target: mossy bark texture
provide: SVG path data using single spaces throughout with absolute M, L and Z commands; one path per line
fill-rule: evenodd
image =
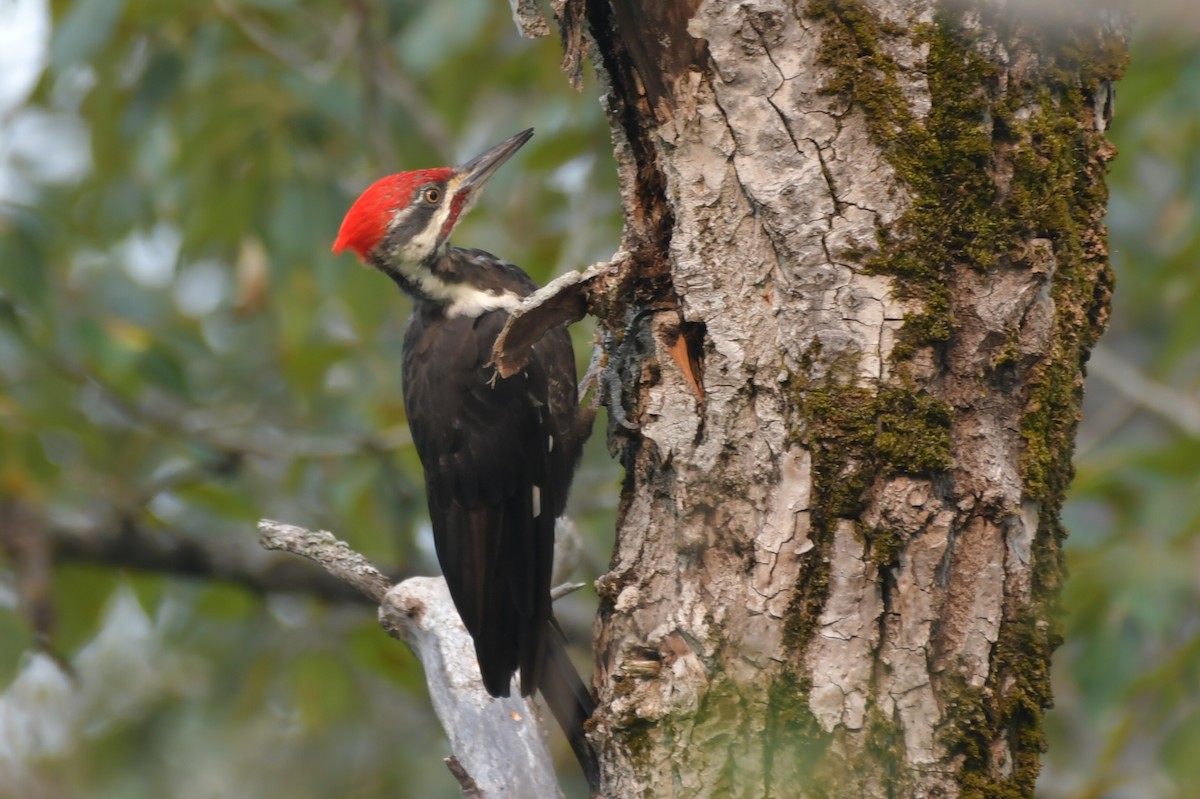
M 610 441 L 626 469 L 614 557 L 600 584 L 595 739 L 602 748 L 606 794 L 615 797 L 1029 797 L 1037 777 L 1051 653 L 1059 641 L 1056 601 L 1064 575 L 1059 524 L 1088 350 L 1105 325 L 1111 286 L 1103 221 L 1112 85 L 1124 65 L 1124 31 L 1084 3 L 1051 19 L 1016 19 L 994 5 L 876 0 L 714 0 L 665 3 L 631 0 L 567 0 L 559 17 L 582 26 L 606 92 L 627 210 L 620 281 L 598 308 L 614 390 L 605 393 L 630 421 L 610 425 Z

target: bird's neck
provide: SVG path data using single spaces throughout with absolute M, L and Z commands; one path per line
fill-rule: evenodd
M 475 317 L 496 309 L 511 310 L 517 306 L 526 292 L 520 291 L 520 287 L 513 284 L 499 260 L 485 252 L 444 245 L 424 259 L 414 262 L 399 261 L 376 263 L 377 267 L 418 303 L 439 310 L 447 317 L 467 316 Z

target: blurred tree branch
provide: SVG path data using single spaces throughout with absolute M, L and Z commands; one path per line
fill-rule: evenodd
M 230 0 L 217 0 L 216 6 L 219 11 L 230 19 L 255 44 L 312 81 L 322 83 L 330 81 L 344 60 L 355 48 L 360 20 L 353 16 L 345 15 L 329 34 L 326 52 L 319 58 L 314 57 L 295 46 L 289 41 L 278 37 L 267 27 L 257 22 L 244 13 L 237 3 Z M 313 29 L 325 29 L 324 20 L 314 20 Z
M 189 578 L 228 582 L 260 595 L 276 593 L 306 594 L 325 601 L 365 603 L 364 597 L 341 580 L 312 565 L 289 558 L 271 557 L 240 540 L 150 527 L 126 516 L 92 527 L 76 528 L 46 520 L 27 504 L 9 501 L 0 506 L 0 547 L 10 556 L 18 573 L 18 588 L 31 623 L 40 635 L 49 633 L 54 615 L 49 604 L 51 563 L 76 562 Z
M 45 360 L 59 375 L 79 385 L 94 388 L 111 408 L 130 424 L 145 427 L 157 433 L 174 435 L 233 456 L 251 456 L 272 459 L 310 459 L 341 458 L 354 454 L 375 453 L 401 448 L 411 444 L 411 435 L 406 425 L 399 425 L 380 432 L 360 435 L 314 435 L 263 427 L 256 408 L 248 408 L 244 414 L 248 427 L 244 428 L 230 423 L 228 414 L 223 418 L 206 418 L 207 410 L 191 406 L 172 406 L 160 397 L 155 403 L 131 400 L 99 373 L 84 364 L 73 364 L 51 353 L 42 353 Z
M 366 128 L 374 155 L 381 166 L 387 168 L 395 165 L 394 153 L 381 109 L 380 98 L 386 97 L 408 112 L 411 121 L 429 145 L 446 160 L 453 160 L 453 154 L 449 144 L 454 140 L 438 113 L 426 102 L 421 92 L 397 67 L 385 46 L 381 46 L 372 32 L 370 3 L 355 2 L 330 33 L 325 51 L 319 58 L 311 56 L 287 40 L 276 36 L 270 28 L 252 19 L 232 0 L 218 0 L 217 6 L 250 40 L 284 64 L 316 83 L 328 83 L 347 56 L 357 54 L 361 74 Z M 314 20 L 313 30 L 326 30 L 325 20 Z
M 38 645 L 48 650 L 56 620 L 50 589 L 52 584 L 51 556 L 45 538 L 37 533 L 34 519 L 26 507 L 9 498 L 2 498 L 0 502 L 0 547 L 13 562 L 16 575 L 16 586 L 20 612 L 33 631 Z
M 260 596 L 280 593 L 308 595 L 321 601 L 373 605 L 381 601 L 369 587 L 329 573 L 330 556 L 322 550 L 310 556 L 293 546 L 273 547 L 308 556 L 312 563 L 266 554 L 238 539 L 150 526 L 125 513 L 95 526 L 72 526 L 48 520 L 29 504 L 9 499 L 0 503 L 0 547 L 14 564 L 24 614 L 40 640 L 51 639 L 55 616 L 51 600 L 54 563 L 83 563 L 175 577 L 230 583 Z M 556 547 L 555 574 L 567 575 L 577 566 L 581 549 L 574 526 L 560 519 L 560 545 Z M 579 583 L 563 583 L 554 593 L 555 600 L 581 587 Z M 404 570 L 393 570 L 398 582 L 412 576 Z
M 1200 403 L 1191 397 L 1151 378 L 1139 368 L 1104 345 L 1099 345 L 1093 350 L 1089 363 L 1089 373 L 1104 381 L 1117 393 L 1171 425 L 1193 437 L 1200 436 Z

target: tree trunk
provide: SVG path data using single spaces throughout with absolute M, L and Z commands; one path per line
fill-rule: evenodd
M 571 0 L 557 4 L 570 62 L 583 27 L 606 92 L 626 210 L 621 279 L 596 307 L 617 391 L 609 439 L 627 471 L 611 570 L 601 578 L 596 658 L 600 705 L 596 720 L 607 796 L 1031 797 L 1039 767 L 1050 655 L 1061 638 L 1056 602 L 1064 576 L 1060 516 L 1080 402 L 1084 360 L 1106 321 L 1111 285 L 1104 226 L 1106 163 L 1113 153 L 1103 136 L 1125 51 L 1124 29 L 1108 27 L 1084 4 L 1054 20 L 1017 20 L 993 6 L 862 0 L 658 2 Z

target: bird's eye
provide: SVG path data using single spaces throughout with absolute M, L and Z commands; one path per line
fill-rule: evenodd
M 432 187 L 426 189 L 423 193 L 423 199 L 430 204 L 437 204 L 441 198 L 441 191 L 437 188 Z

